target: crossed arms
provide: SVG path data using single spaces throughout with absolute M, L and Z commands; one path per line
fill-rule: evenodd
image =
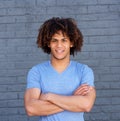
M 95 88 L 86 84 L 83 84 L 75 90 L 74 94 L 70 96 L 67 96 L 59 95 L 51 93 L 42 94 L 40 90 L 41 89 L 35 88 L 27 89 L 24 96 L 24 102 L 26 111 L 29 116 L 42 116 L 49 115 L 61 112 L 65 110 L 67 110 L 73 112 L 89 112 L 91 110 L 94 103 L 96 97 L 96 93 Z

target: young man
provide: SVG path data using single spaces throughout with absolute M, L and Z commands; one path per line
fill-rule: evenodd
M 94 86 L 94 77 L 93 72 L 90 67 L 84 64 L 79 63 L 75 61 L 70 60 L 70 55 L 73 55 L 79 51 L 80 51 L 83 43 L 83 38 L 82 34 L 78 28 L 74 19 L 68 18 L 52 18 L 44 22 L 39 31 L 38 37 L 37 40 L 38 47 L 42 47 L 43 51 L 51 55 L 51 56 L 50 60 L 42 63 L 35 66 L 29 71 L 27 81 L 27 87 L 24 98 L 25 106 L 26 111 L 29 116 L 40 116 L 40 120 L 38 121 L 84 121 L 84 117 L 83 116 L 84 112 L 89 112 L 91 109 L 94 103 L 96 95 L 96 92 Z

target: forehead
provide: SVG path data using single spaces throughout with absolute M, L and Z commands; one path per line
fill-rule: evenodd
M 60 31 L 56 32 L 52 37 L 58 37 L 59 36 L 64 37 L 68 37 L 64 32 Z

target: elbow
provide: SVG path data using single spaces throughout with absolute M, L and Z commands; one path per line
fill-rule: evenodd
M 82 106 L 80 105 L 78 106 L 78 110 L 81 112 L 90 112 L 92 108 L 92 105 L 91 104 L 86 102 L 87 103 L 82 104 Z
M 28 116 L 34 116 L 32 107 L 28 106 L 25 107 L 26 113 Z
M 92 105 L 90 103 L 86 103 L 88 104 L 85 104 L 84 108 L 84 112 L 90 112 L 92 108 Z
M 93 107 L 86 107 L 85 110 L 85 112 L 90 112 L 92 108 Z
M 26 112 L 29 117 L 34 116 L 33 114 L 27 111 L 28 112 Z

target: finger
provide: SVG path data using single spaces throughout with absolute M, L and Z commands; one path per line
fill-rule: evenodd
M 84 86 L 86 87 L 82 87 L 74 92 L 74 95 L 84 95 L 88 93 L 90 88 L 89 86 Z
M 88 85 L 83 85 L 81 86 L 76 89 L 74 93 L 79 93 L 83 91 L 83 90 L 87 90 L 89 88 Z
M 75 92 L 74 94 L 77 95 L 84 95 L 88 93 L 89 91 L 89 89 L 83 89 L 85 90 Z
M 81 89 L 85 87 L 89 85 L 87 84 L 83 84 L 77 88 L 78 89 L 76 90 Z

